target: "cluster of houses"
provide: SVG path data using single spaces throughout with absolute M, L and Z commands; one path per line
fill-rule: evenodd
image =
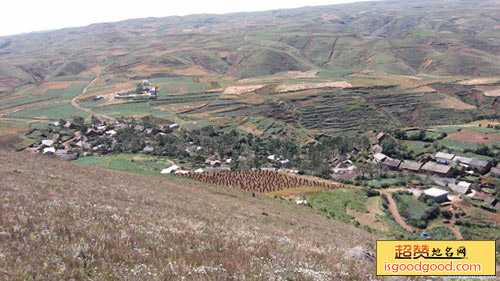
M 81 156 L 88 156 L 97 153 L 112 153 L 112 148 L 109 143 L 113 144 L 117 143 L 115 136 L 118 131 L 129 128 L 153 137 L 159 134 L 165 134 L 180 127 L 177 123 L 164 126 L 158 126 L 154 128 L 147 128 L 142 125 L 131 124 L 118 122 L 110 123 L 99 123 L 86 126 L 86 130 L 84 131 L 72 122 L 63 120 L 50 123 L 50 133 L 43 132 L 38 136 L 41 140 L 24 149 L 27 151 L 48 155 L 54 155 L 63 160 L 74 160 Z M 147 145 L 144 147 L 143 152 L 152 152 L 154 149 L 148 137 L 146 141 Z M 101 142 L 94 142 L 98 139 L 104 140 Z M 34 134 L 37 130 L 33 130 L 30 134 Z
M 428 156 L 419 162 L 410 160 L 401 160 L 392 158 L 382 153 L 382 148 L 378 143 L 372 147 L 373 155 L 373 162 L 382 164 L 392 170 L 403 172 L 411 172 L 429 176 L 432 176 L 437 184 L 448 188 L 452 191 L 462 195 L 465 195 L 472 199 L 482 201 L 496 208 L 500 208 L 500 204 L 497 199 L 490 194 L 483 192 L 481 188 L 494 188 L 495 186 L 488 183 L 482 176 L 490 172 L 491 175 L 500 176 L 500 167 L 492 167 L 489 161 L 466 157 L 444 152 L 438 152 L 433 156 Z M 425 194 L 433 198 L 438 202 L 446 201 L 449 192 L 445 190 L 435 187 L 424 191 Z M 468 175 L 476 176 L 480 179 L 473 183 L 458 180 L 457 176 Z M 379 143 L 388 135 L 381 133 L 376 137 Z
M 465 157 L 443 152 L 438 152 L 432 157 L 426 157 L 423 161 L 419 162 L 408 160 L 404 160 L 394 159 L 380 152 L 373 155 L 373 159 L 375 163 L 380 163 L 394 170 L 402 170 L 443 177 L 451 177 L 458 174 L 483 175 L 489 172 L 491 168 L 491 163 L 488 161 Z
M 117 99 L 134 99 L 143 98 L 156 99 L 157 97 L 158 92 L 158 88 L 152 85 L 148 80 L 145 80 L 140 83 L 135 84 L 137 88 L 135 92 L 126 91 L 122 91 L 115 94 L 114 98 Z

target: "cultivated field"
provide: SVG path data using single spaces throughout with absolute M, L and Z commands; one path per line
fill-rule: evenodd
M 500 141 L 500 134 L 498 134 L 490 133 L 492 134 L 482 133 L 475 130 L 462 130 L 451 134 L 445 139 L 461 142 L 473 144 L 486 144 L 494 142 Z
M 297 176 L 292 176 L 270 171 L 247 171 L 240 173 L 196 173 L 180 174 L 179 176 L 192 179 L 206 183 L 216 185 L 234 188 L 252 192 L 263 193 L 275 192 L 280 190 L 305 186 L 320 187 L 328 189 L 344 188 L 342 184 L 329 183 L 324 181 L 312 180 Z

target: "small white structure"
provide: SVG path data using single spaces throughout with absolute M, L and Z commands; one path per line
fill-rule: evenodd
M 297 200 L 296 203 L 298 205 L 307 205 L 308 204 L 307 200 Z
M 230 158 L 228 159 L 227 160 L 226 158 L 225 163 L 229 164 L 232 163 L 232 159 Z
M 60 124 L 60 122 L 56 121 L 52 122 L 49 124 L 52 126 L 59 126 Z
M 271 161 L 275 161 L 276 160 L 276 156 L 274 155 L 270 155 L 266 158 Z
M 185 170 L 179 170 L 175 171 L 175 174 L 187 174 L 191 171 Z
M 48 148 L 44 148 L 43 153 L 44 154 L 50 153 L 55 154 L 56 151 L 54 147 L 46 147 Z
M 49 147 L 53 145 L 54 143 L 54 141 L 52 140 L 42 140 L 42 145 Z
M 424 194 L 432 198 L 438 203 L 444 202 L 448 200 L 447 195 L 448 197 L 449 192 L 441 189 L 436 188 L 432 187 L 434 188 L 431 188 L 424 190 Z
M 178 129 L 179 128 L 179 124 L 175 124 L 177 123 L 169 125 L 169 128 L 172 129 Z
M 171 174 L 173 172 L 178 170 L 179 168 L 180 167 L 176 165 L 172 165 L 171 167 L 164 169 L 161 171 L 161 174 Z
M 196 173 L 203 173 L 204 171 L 204 169 L 200 168 L 194 171 Z
M 111 136 L 113 136 L 117 134 L 118 133 L 114 130 L 108 130 L 110 131 L 106 131 L 105 134 Z
M 277 171 L 277 169 L 272 167 L 261 167 L 260 170 L 263 171 Z
M 286 159 L 285 160 L 281 160 L 280 163 L 280 164 L 284 165 L 290 163 L 290 160 Z

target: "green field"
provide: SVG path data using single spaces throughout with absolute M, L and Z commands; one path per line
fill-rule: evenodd
M 339 190 L 335 190 L 318 193 L 314 193 L 306 195 L 307 201 L 311 204 L 312 208 L 327 213 L 329 217 L 334 217 L 343 221 L 349 222 L 354 220 L 354 218 L 346 213 L 347 208 L 363 213 L 367 213 L 368 211 L 365 205 L 366 197 L 365 192 L 358 190 L 353 190 L 341 189 Z
M 108 169 L 121 171 L 126 172 L 137 173 L 147 175 L 153 175 L 158 176 L 160 171 L 165 168 L 167 168 L 171 165 L 165 160 L 160 158 L 152 157 L 141 157 L 137 155 L 133 155 L 121 154 L 122 155 L 96 156 L 82 157 L 72 162 L 84 165 L 101 167 Z
M 34 118 L 45 119 L 58 120 L 62 118 L 67 120 L 73 116 L 79 116 L 86 117 L 88 114 L 73 107 L 70 102 L 62 102 L 60 103 L 50 104 L 46 105 L 42 105 L 20 111 L 7 115 L 7 117 L 20 118 Z

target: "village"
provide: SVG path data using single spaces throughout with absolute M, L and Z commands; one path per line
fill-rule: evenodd
M 203 133 L 197 132 L 199 136 L 181 129 L 178 123 L 174 123 L 158 125 L 145 119 L 139 121 L 135 119 L 103 122 L 94 117 L 89 125 L 81 118 L 76 117 L 71 120 L 52 122 L 46 130 L 32 130 L 26 134 L 38 141 L 25 149 L 30 152 L 56 156 L 61 159 L 70 161 L 81 157 L 120 153 L 141 153 L 183 159 L 157 172 L 163 174 L 185 175 L 192 173 L 221 173 L 242 170 L 257 170 L 295 174 L 306 174 L 311 173 L 301 169 L 301 161 L 293 150 L 285 153 L 291 157 L 280 156 L 279 143 L 253 144 L 249 151 L 234 152 L 235 148 L 225 152 L 218 141 L 209 142 Z M 484 209 L 500 209 L 500 201 L 495 197 L 496 189 L 496 181 L 491 181 L 491 177 L 500 177 L 500 167 L 495 167 L 488 161 L 471 158 L 444 152 L 440 152 L 423 157 L 420 161 L 392 158 L 384 154 L 382 143 L 387 138 L 392 138 L 389 134 L 381 132 L 372 139 L 367 159 L 358 156 L 360 150 L 355 148 L 344 154 L 327 161 L 327 177 L 349 183 L 349 179 L 359 178 L 362 173 L 361 161 L 365 167 L 371 165 L 381 171 L 382 176 L 408 176 L 421 178 L 434 183 L 418 186 L 407 181 L 405 186 L 419 195 L 423 193 L 433 198 L 440 204 L 449 198 L 461 198 L 465 196 L 473 200 L 480 201 Z M 263 150 L 259 156 L 253 152 L 255 146 L 278 146 L 277 150 Z M 227 139 L 233 137 L 241 142 L 249 142 L 233 133 L 220 136 Z M 252 158 L 261 158 L 260 163 L 254 163 Z M 210 135 L 214 136 L 215 132 L 209 132 Z M 227 140 L 228 145 L 234 141 Z

